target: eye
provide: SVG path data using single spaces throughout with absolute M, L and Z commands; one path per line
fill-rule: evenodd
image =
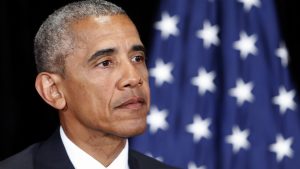
M 107 60 L 103 61 L 96 65 L 99 66 L 105 68 L 110 66 L 112 63 L 112 61 L 110 60 Z
M 144 56 L 138 56 L 140 55 L 132 57 L 132 61 L 135 62 L 144 62 L 145 59 Z

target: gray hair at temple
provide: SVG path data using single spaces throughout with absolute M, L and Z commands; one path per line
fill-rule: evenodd
M 72 52 L 75 47 L 74 40 L 69 25 L 81 19 L 91 16 L 102 16 L 123 15 L 127 15 L 125 11 L 121 8 L 109 2 L 102 0 L 85 0 L 87 1 L 82 1 L 71 3 L 57 10 L 46 19 L 41 26 L 38 31 L 35 38 L 34 43 L 34 50 L 36 66 L 38 72 L 44 72 L 57 73 L 64 76 L 65 60 L 68 55 L 72 54 Z

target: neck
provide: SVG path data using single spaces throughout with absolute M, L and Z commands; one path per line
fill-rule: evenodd
M 109 134 L 102 133 L 102 132 L 89 129 L 64 125 L 62 122 L 62 126 L 64 131 L 66 135 L 70 140 L 84 151 L 100 162 L 103 165 L 107 167 L 108 166 L 113 162 L 124 148 L 126 143 L 126 138 L 119 137 Z

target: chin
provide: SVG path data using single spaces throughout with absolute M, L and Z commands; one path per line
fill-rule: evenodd
M 132 137 L 138 135 L 142 134 L 145 131 L 146 127 L 147 126 L 145 121 L 141 122 L 137 122 L 131 123 L 125 125 L 119 126 L 122 127 L 119 132 L 119 136 L 126 138 Z

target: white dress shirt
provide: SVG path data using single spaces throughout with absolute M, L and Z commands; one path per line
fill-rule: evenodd
M 128 140 L 126 140 L 126 143 L 124 148 L 114 161 L 107 167 L 106 167 L 99 162 L 72 142 L 66 135 L 61 126 L 60 129 L 60 133 L 63 144 L 66 150 L 67 154 L 75 169 L 129 169 L 128 162 Z

